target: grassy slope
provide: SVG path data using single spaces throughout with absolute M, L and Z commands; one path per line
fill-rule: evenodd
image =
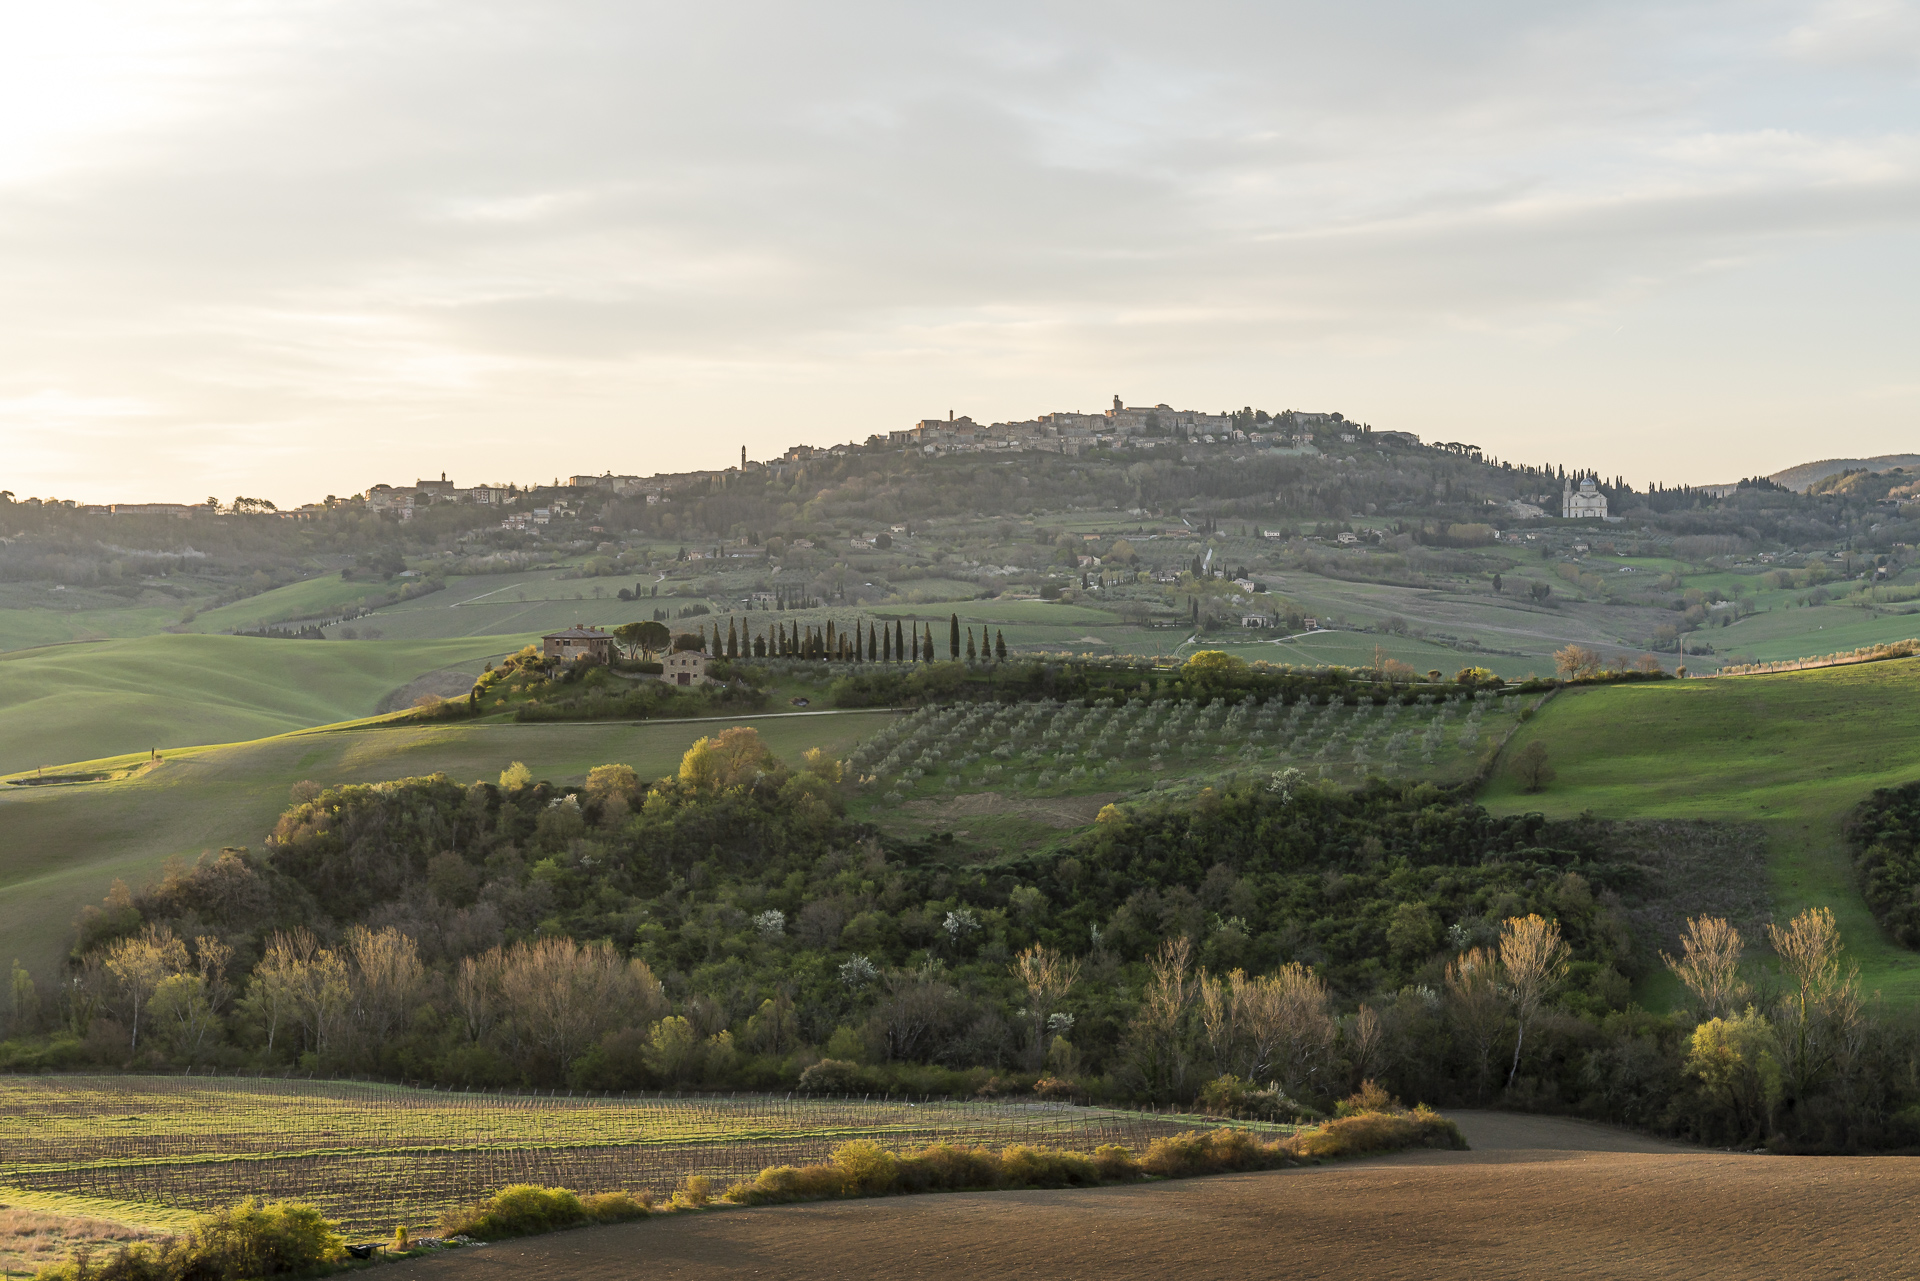
M 1565 691 L 1508 745 L 1509 755 L 1537 737 L 1548 744 L 1558 777 L 1542 794 L 1526 796 L 1503 776 L 1482 797 L 1490 809 L 1503 813 L 1535 810 L 1563 818 L 1589 810 L 1603 817 L 1760 820 L 1768 825 L 1776 910 L 1782 918 L 1812 904 L 1832 907 L 1868 984 L 1892 997 L 1920 998 L 1920 957 L 1893 944 L 1876 927 L 1856 887 L 1841 826 L 1846 814 L 1874 788 L 1913 780 L 1920 775 L 1920 660 L 1904 660 L 1783 674 Z
M 345 643 L 183 635 L 162 635 L 87 645 L 66 646 L 0 655 L 0 773 L 125 752 L 245 739 L 369 714 L 382 696 L 422 674 L 450 666 L 478 670 L 486 659 L 515 649 L 526 638 L 492 637 L 461 641 Z
M 444 771 L 459 779 L 493 778 L 514 759 L 524 761 L 538 777 L 575 782 L 598 763 L 625 762 L 649 778 L 672 772 L 691 741 L 733 720 L 607 724 L 517 724 L 314 730 L 228 745 L 185 749 L 123 781 L 37 788 L 0 787 L 0 932 L 10 960 L 17 956 L 37 974 L 51 974 L 68 939 L 69 925 L 81 906 L 99 901 L 116 877 L 136 886 L 156 876 L 168 859 L 232 845 L 258 847 L 287 802 L 294 781 L 365 782 Z M 775 717 L 749 721 L 785 760 L 814 745 L 842 752 L 884 724 L 886 712 L 840 715 Z M 97 768 L 140 763 L 136 756 L 86 763 Z
M 396 589 L 412 579 L 390 584 L 376 580 L 346 581 L 336 573 L 323 575 L 263 592 L 228 605 L 202 612 L 187 626 L 192 631 L 206 633 L 252 629 L 264 624 L 326 615 Z

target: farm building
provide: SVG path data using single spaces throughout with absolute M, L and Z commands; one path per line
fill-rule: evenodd
M 542 637 L 543 656 L 548 660 L 575 661 L 583 659 L 603 663 L 610 660 L 612 641 L 610 634 L 600 629 L 576 624 L 571 628 Z
M 711 683 L 711 678 L 706 674 L 707 656 L 704 652 L 696 650 L 671 650 L 664 656 L 661 680 L 667 683 L 682 686 L 700 685 Z

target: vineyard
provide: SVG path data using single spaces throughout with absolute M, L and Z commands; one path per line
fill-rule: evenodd
M 353 1232 L 389 1231 L 395 1223 L 430 1224 L 442 1211 L 518 1181 L 567 1186 L 580 1191 L 670 1189 L 688 1174 L 748 1178 L 766 1166 L 819 1161 L 848 1138 L 873 1138 L 893 1148 L 945 1141 L 994 1147 L 1027 1142 L 1089 1151 L 1106 1142 L 1142 1149 L 1154 1138 L 1207 1124 L 1202 1118 L 1162 1116 L 1035 1101 L 863 1099 L 765 1096 L 682 1097 L 444 1092 L 374 1084 L 225 1078 L 0 1077 L 0 1188 L 71 1194 L 169 1211 L 209 1209 L 248 1195 L 306 1200 Z
M 1102 701 L 1093 707 L 1053 701 L 926 707 L 893 723 L 858 748 L 847 763 L 860 778 L 891 802 L 931 791 L 987 788 L 1045 793 L 1226 771 L 1298 768 L 1311 777 L 1356 780 L 1369 776 L 1465 777 L 1490 746 L 1502 740 L 1533 700 L 1462 689 L 1450 695 L 1422 694 L 1410 703 L 1348 704 L 1339 698 L 1258 705 L 1252 700 Z

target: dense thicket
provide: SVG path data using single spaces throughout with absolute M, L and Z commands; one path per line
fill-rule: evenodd
M 1855 860 L 1864 895 L 1876 918 L 1903 946 L 1920 949 L 1920 782 L 1893 788 L 1877 789 L 1850 822 L 1847 832 L 1855 850 Z
M 697 743 L 675 777 L 645 783 L 622 765 L 596 768 L 583 788 L 558 788 L 511 769 L 498 784 L 434 777 L 323 789 L 303 784 L 261 852 L 229 851 L 88 914 L 61 994 L 40 993 L 42 1034 L 7 1043 L 0 1059 L 15 1066 L 221 1064 L 371 1072 L 454 1084 L 935 1090 L 1024 1088 L 1210 1104 L 1277 1115 L 1310 1113 L 1370 1078 L 1434 1104 L 1490 1101 L 1569 1110 L 1727 1142 L 1765 1139 L 1844 1147 L 1920 1142 L 1920 1052 L 1906 1024 L 1873 1017 L 1842 970 L 1832 921 L 1775 950 L 1812 956 L 1797 987 L 1758 973 L 1743 985 L 1738 935 L 1725 928 L 1687 955 L 1692 1012 L 1656 1018 L 1631 1004 L 1631 981 L 1659 963 L 1626 924 L 1644 872 L 1609 852 L 1605 825 L 1493 816 L 1427 784 L 1343 792 L 1287 775 L 1203 793 L 1186 803 L 1107 809 L 1093 827 L 1043 854 L 978 864 L 950 838 L 889 842 L 841 812 L 839 765 L 815 753 L 795 770 L 770 757 L 749 728 Z M 16 974 L 16 1034 L 31 1030 L 34 989 Z

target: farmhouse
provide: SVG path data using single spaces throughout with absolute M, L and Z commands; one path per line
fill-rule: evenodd
M 543 655 L 547 660 L 574 661 L 584 659 L 604 663 L 611 658 L 612 637 L 600 629 L 577 624 L 571 628 L 542 637 Z
M 706 672 L 707 656 L 704 652 L 696 650 L 672 650 L 667 653 L 663 661 L 662 681 L 679 686 L 703 685 L 713 682 Z

